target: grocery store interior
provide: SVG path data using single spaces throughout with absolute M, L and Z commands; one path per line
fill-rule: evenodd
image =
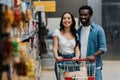
M 105 64 L 103 70 L 103 79 L 106 80 L 120 79 L 118 71 L 120 71 L 119 67 L 120 59 L 120 26 L 120 16 L 120 0 L 0 0 L 0 80 L 55 80 L 54 65 L 55 62 L 54 57 L 52 51 L 52 33 L 53 33 L 55 29 L 59 28 L 60 19 L 64 11 L 69 11 L 74 15 L 77 25 L 76 23 L 76 28 L 80 27 L 79 26 L 78 13 L 79 6 L 80 7 L 83 5 L 89 5 L 93 8 L 93 12 L 92 21 L 100 25 L 104 28 L 106 36 L 107 42 L 107 51 L 105 55 L 103 55 L 103 64 Z M 109 74 L 109 70 L 110 70 L 114 68 L 116 70 L 112 70 Z

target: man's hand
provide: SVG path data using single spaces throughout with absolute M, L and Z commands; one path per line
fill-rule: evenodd
M 96 57 L 93 55 L 89 56 L 88 55 L 87 60 L 95 60 Z

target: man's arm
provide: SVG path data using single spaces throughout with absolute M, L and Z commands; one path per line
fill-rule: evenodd
M 98 51 L 94 53 L 90 56 L 86 57 L 89 59 L 94 59 L 98 56 L 102 55 L 103 54 L 107 51 L 106 46 L 106 39 L 105 34 L 103 28 L 99 28 L 101 29 L 98 31 L 98 36 L 97 37 L 99 45 L 97 46 L 99 47 Z

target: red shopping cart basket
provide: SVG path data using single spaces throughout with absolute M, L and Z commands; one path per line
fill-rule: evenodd
M 60 71 L 59 74 L 60 72 L 59 76 L 60 80 L 95 80 L 95 60 L 91 61 L 89 61 L 85 58 L 83 58 L 76 61 L 71 60 L 73 59 L 65 59 L 64 58 L 63 63 L 58 63 L 58 70 Z

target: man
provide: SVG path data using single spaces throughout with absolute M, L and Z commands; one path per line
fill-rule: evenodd
M 96 67 L 95 80 L 102 80 L 102 71 L 101 73 L 102 67 L 102 59 L 101 55 L 105 53 L 107 51 L 106 46 L 106 40 L 104 31 L 102 27 L 90 21 L 91 17 L 92 17 L 93 11 L 91 7 L 89 6 L 83 6 L 79 8 L 79 17 L 80 21 L 82 24 L 78 29 L 79 41 L 80 39 L 81 47 L 81 57 L 84 58 L 86 57 L 88 60 L 92 60 L 95 59 L 96 61 Z

